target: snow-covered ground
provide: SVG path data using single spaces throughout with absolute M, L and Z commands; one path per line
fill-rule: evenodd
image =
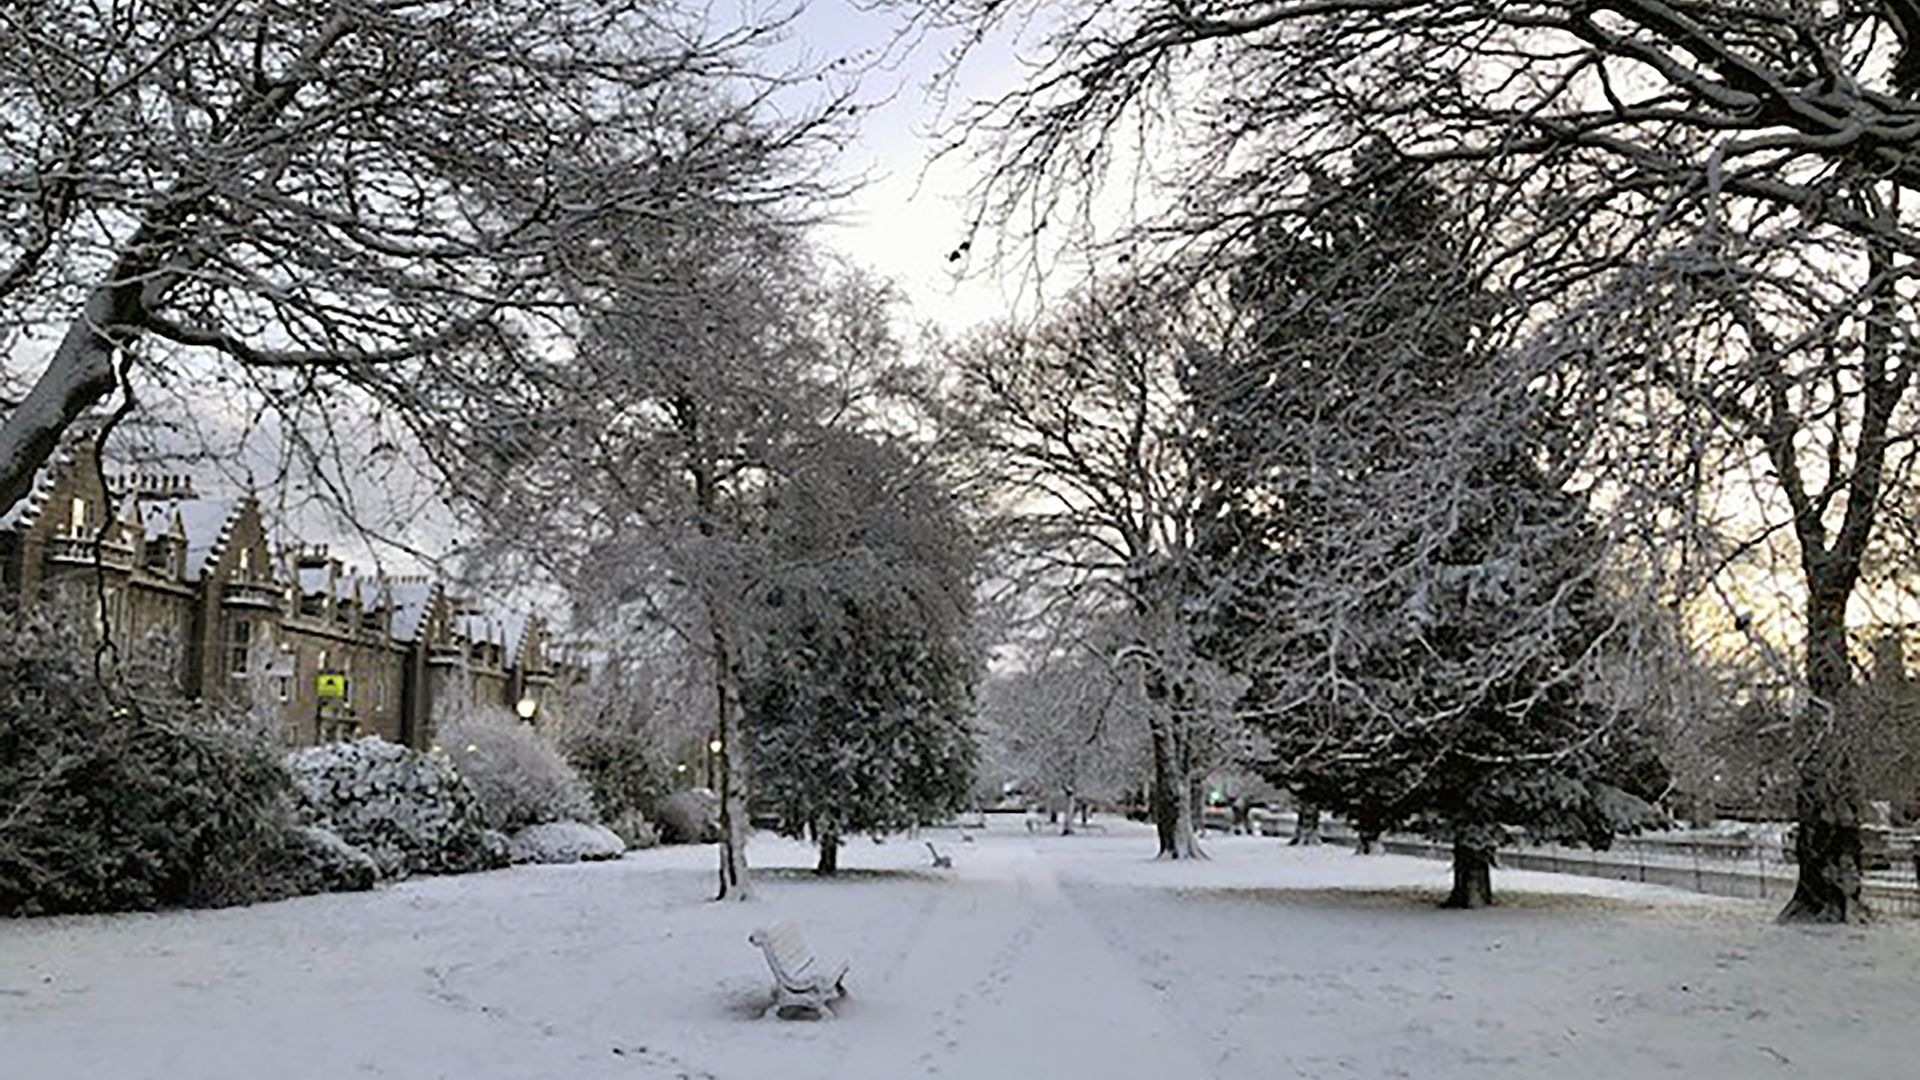
M 936 873 L 918 842 L 850 843 L 842 881 L 813 880 L 803 846 L 757 837 L 760 896 L 754 904 L 710 904 L 711 848 L 656 849 L 604 864 L 524 868 L 227 911 L 0 922 L 0 1078 L 7 1080 L 260 1080 L 270 1078 L 862 1078 L 1155 1078 L 1488 1078 L 1805 1077 L 1875 1080 L 1913 1075 L 1920 996 L 1920 923 L 1892 921 L 1869 929 L 1778 928 L 1768 906 L 1591 879 L 1497 871 L 1506 907 L 1472 914 L 1432 909 L 1448 873 L 1441 862 L 1290 847 L 1266 837 L 1213 838 L 1207 864 L 1156 864 L 1145 830 L 1115 821 L 1104 836 L 1030 836 L 1011 820 L 966 844 L 951 829 L 928 834 L 956 866 Z M 761 1019 L 769 977 L 746 933 L 775 917 L 796 920 L 819 953 L 850 958 L 852 997 L 824 1024 Z

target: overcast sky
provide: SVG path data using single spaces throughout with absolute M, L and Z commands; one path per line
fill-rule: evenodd
M 850 0 L 806 0 L 782 54 L 816 62 L 854 56 L 871 65 L 861 83 L 861 98 L 879 103 L 860 117 L 855 139 L 836 169 L 843 176 L 869 179 L 847 203 L 841 222 L 823 231 L 822 241 L 862 266 L 894 279 L 912 300 L 913 316 L 955 330 L 1005 312 L 1017 301 L 1018 284 L 1002 284 L 977 260 L 964 278 L 946 257 L 964 237 L 967 208 L 966 195 L 975 168 L 965 153 L 934 161 L 940 142 L 935 133 L 951 116 L 930 91 L 954 38 L 930 37 L 907 49 L 898 39 L 898 20 L 859 8 Z M 969 55 L 951 108 L 1010 89 L 1022 74 L 1006 40 L 992 40 Z

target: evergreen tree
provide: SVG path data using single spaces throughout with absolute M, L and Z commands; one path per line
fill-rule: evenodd
M 1492 901 L 1487 866 L 1510 825 L 1540 837 L 1601 846 L 1647 813 L 1665 778 L 1628 711 L 1594 690 L 1595 675 L 1615 660 L 1627 614 L 1606 592 L 1606 547 L 1583 500 L 1550 468 L 1533 389 L 1504 379 L 1494 331 L 1506 311 L 1473 287 L 1462 233 L 1438 184 L 1397 167 L 1390 150 L 1365 148 L 1347 179 L 1321 178 L 1313 216 L 1274 224 L 1234 283 L 1234 298 L 1247 312 L 1254 347 L 1194 375 L 1189 384 L 1208 431 L 1199 456 L 1218 495 L 1201 546 L 1213 603 L 1205 649 L 1252 680 L 1246 705 L 1272 743 L 1271 777 L 1311 803 L 1353 817 L 1369 835 L 1391 827 L 1416 827 L 1454 842 L 1455 888 L 1448 904 L 1475 907 Z
M 786 836 L 811 836 L 820 847 L 819 873 L 835 873 L 840 840 L 853 833 L 887 831 L 937 819 L 962 809 L 971 790 L 976 747 L 967 718 L 977 669 L 970 641 L 973 548 L 953 499 L 903 449 L 861 435 L 825 433 L 795 453 L 792 485 L 777 495 L 769 526 L 780 573 L 771 576 L 742 691 L 757 802 L 777 812 Z

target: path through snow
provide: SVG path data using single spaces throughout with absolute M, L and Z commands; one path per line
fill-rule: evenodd
M 330 1080 L 334 1078 L 802 1080 L 1028 1080 L 1268 1080 L 1275 1077 L 1445 1080 L 1810 1077 L 1862 1080 L 1911 1076 L 1920 989 L 1920 923 L 1825 931 L 1774 927 L 1767 907 L 1590 879 L 1499 873 L 1512 907 L 1478 914 L 1433 911 L 1447 868 L 1419 860 L 1293 849 L 1261 838 L 1216 839 L 1204 865 L 1153 863 L 1150 833 L 1118 823 L 1107 837 L 1028 837 L 1015 823 L 969 844 L 943 833 L 956 870 L 932 872 L 918 843 L 849 844 L 844 881 L 813 880 L 804 846 L 756 837 L 762 899 L 752 904 L 709 904 L 711 849 L 655 849 L 613 864 L 527 868 L 228 911 L 0 922 L 0 1080 Z M 796 920 L 819 953 L 852 959 L 851 997 L 830 1024 L 763 1021 L 768 976 L 746 933 L 776 917 Z

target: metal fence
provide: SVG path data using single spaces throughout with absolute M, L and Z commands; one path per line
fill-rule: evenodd
M 1612 850 L 1599 851 L 1548 845 L 1519 845 L 1503 848 L 1498 855 L 1500 867 L 1654 884 L 1718 896 L 1785 901 L 1793 891 L 1798 868 L 1780 847 L 1764 842 L 1720 837 L 1668 837 L 1657 833 L 1618 838 Z M 1890 915 L 1920 916 L 1920 856 L 1914 856 L 1915 837 L 1902 834 L 1890 843 L 1890 867 L 1869 873 L 1864 893 L 1876 911 Z M 1451 859 L 1451 845 L 1409 835 L 1391 835 L 1379 841 L 1383 851 L 1440 860 Z M 1321 834 L 1327 841 L 1353 843 L 1358 839 L 1350 826 L 1337 820 L 1322 819 Z M 1256 823 L 1266 835 L 1292 835 L 1292 815 L 1268 815 Z

